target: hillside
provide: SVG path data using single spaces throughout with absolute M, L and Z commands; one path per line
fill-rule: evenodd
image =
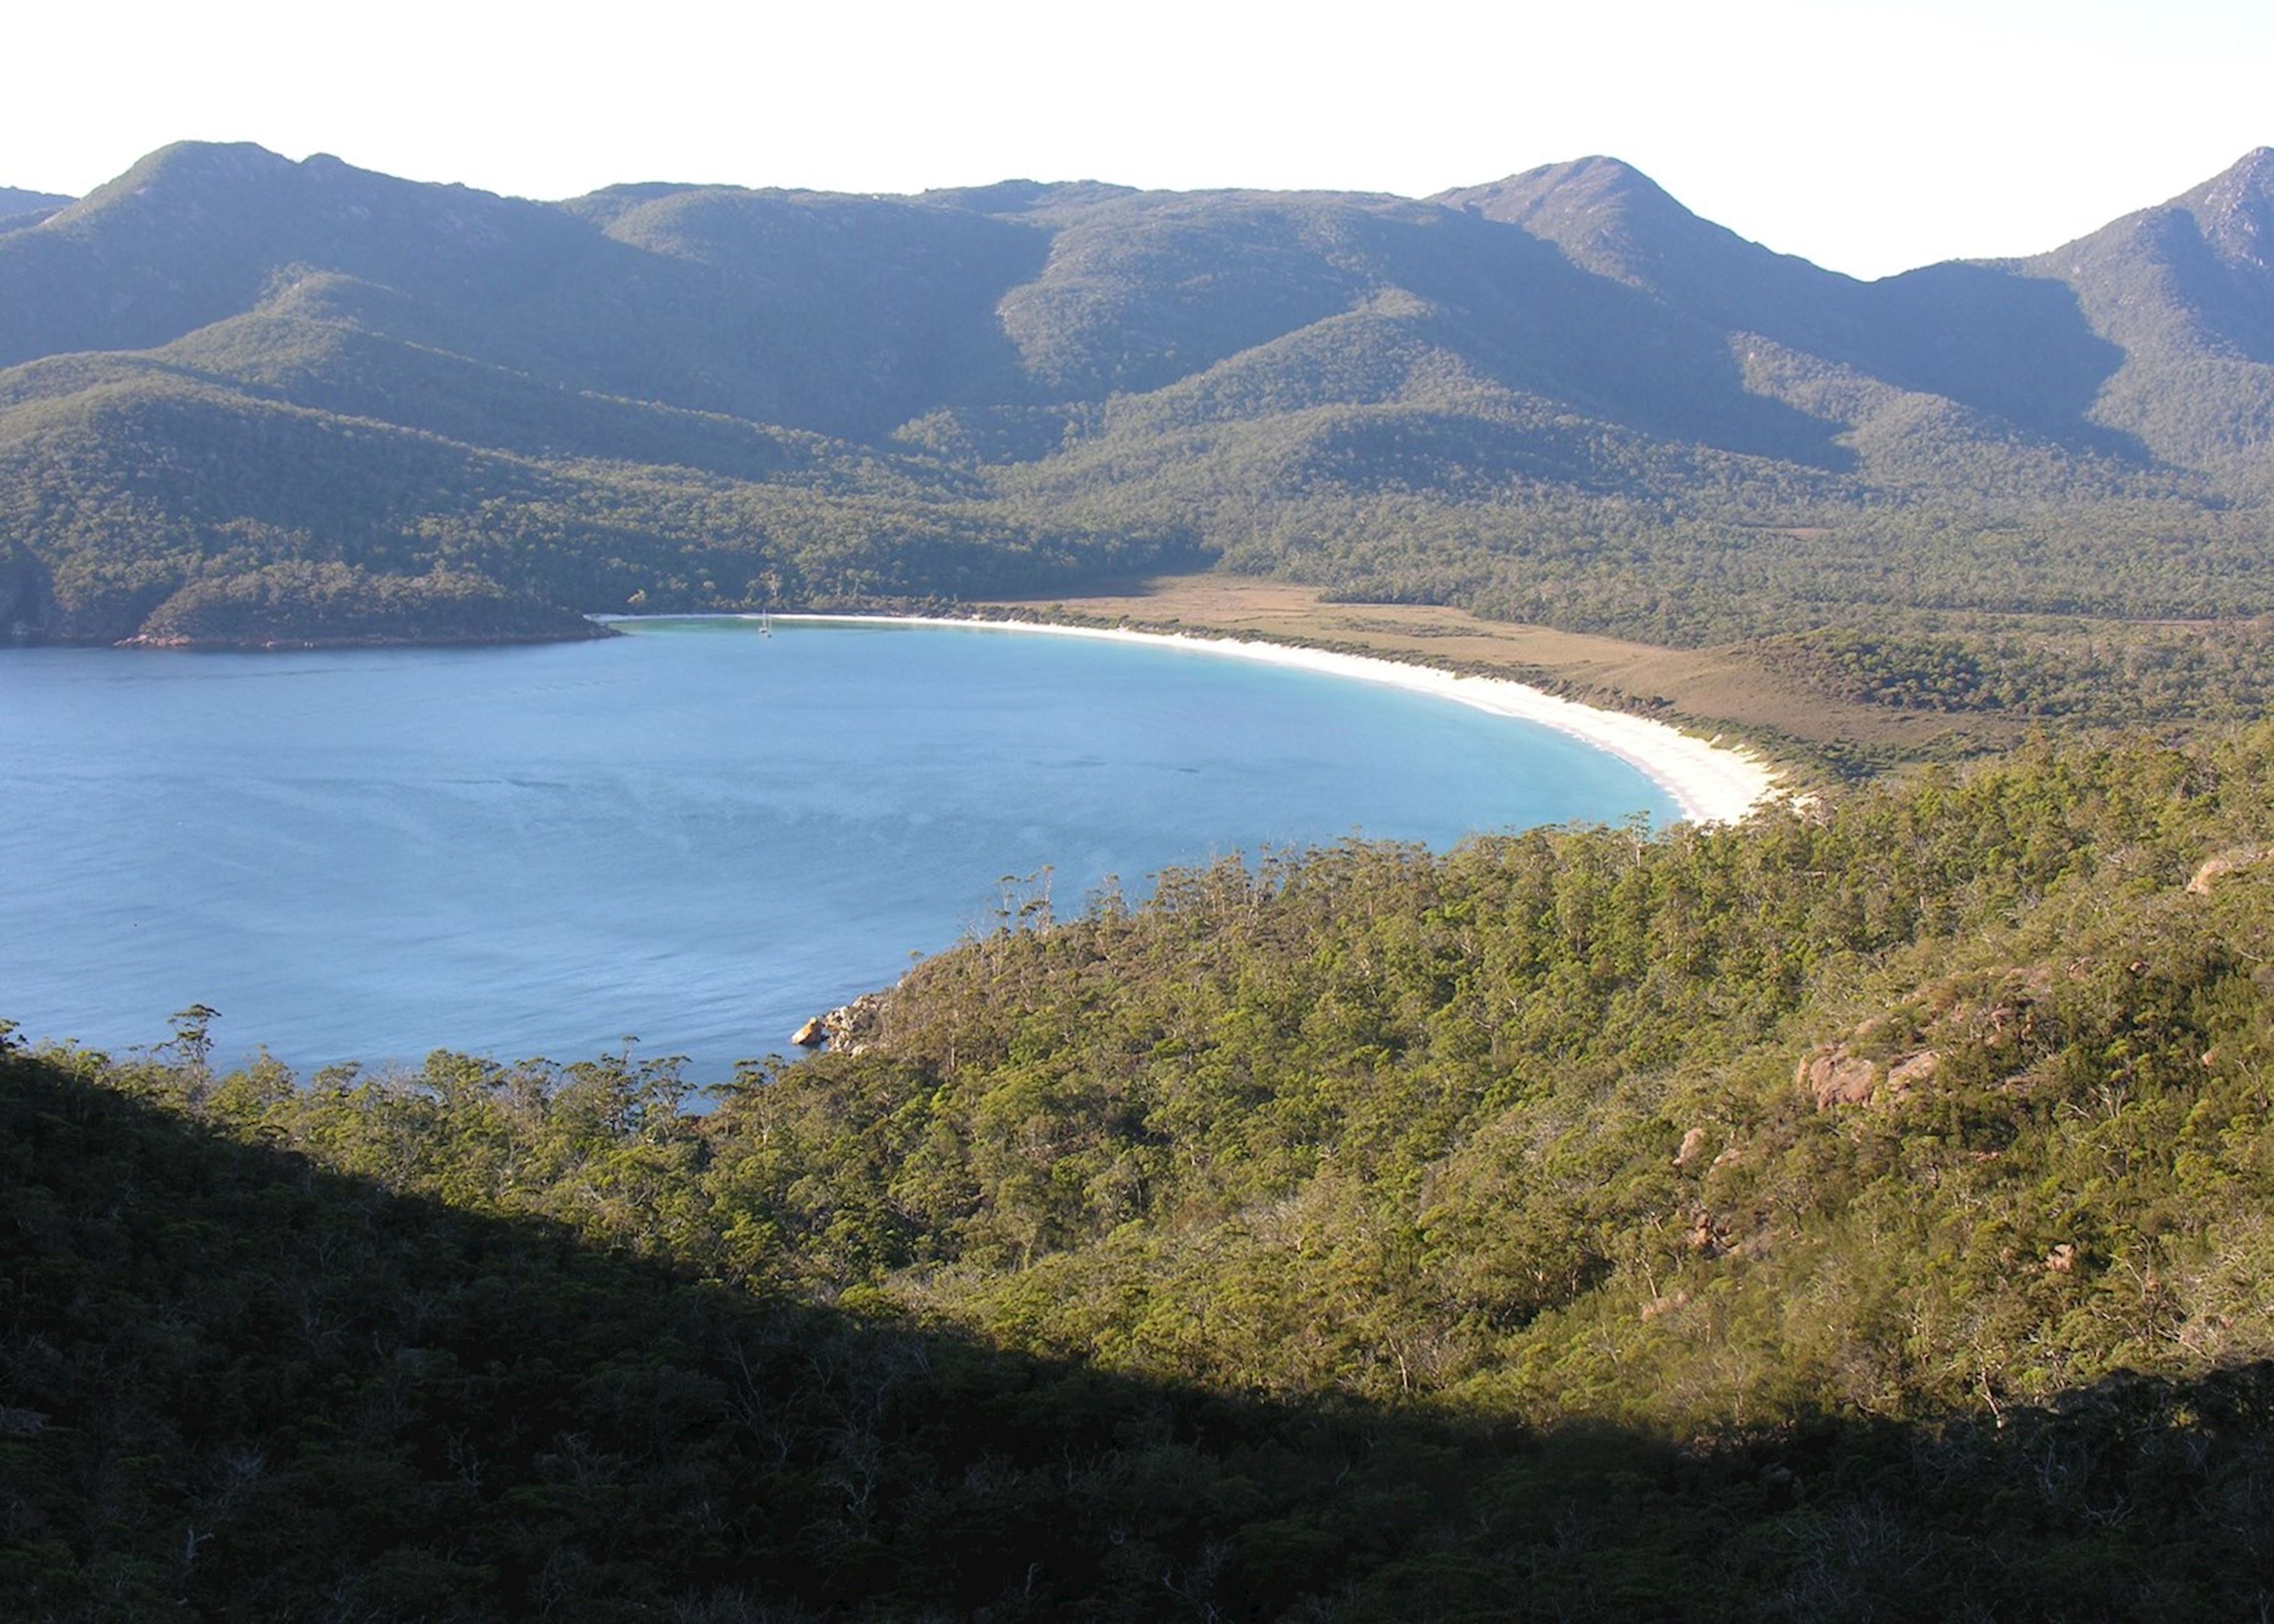
M 2263 151 L 2192 192 L 2032 260 L 1936 266 L 1865 284 L 1743 241 L 1613 159 L 1583 159 L 1419 201 L 1362 194 L 1166 193 L 1018 182 L 899 199 L 651 183 L 551 205 L 391 179 L 321 155 L 296 164 L 258 147 L 171 147 L 36 223 L 0 222 L 0 613 L 20 635 L 111 641 L 193 621 L 237 642 L 323 634 L 275 570 L 336 566 L 401 598 L 438 571 L 489 595 L 501 632 L 526 635 L 547 614 L 1046 594 L 1138 570 L 1214 567 L 1310 583 L 1346 598 L 1460 605 L 1497 617 L 1687 646 L 1864 632 L 1887 649 L 1955 637 L 1975 659 L 2044 618 L 2124 643 L 2137 622 L 2244 620 L 2274 611 L 2267 556 L 2274 289 L 2260 248 L 2274 171 Z M 1889 691 L 1933 675 L 1895 655 Z M 225 626 L 170 600 L 237 605 Z
M 213 1067 L 212 1011 L 191 1008 L 152 1055 L 0 1049 L 0 1616 L 621 1620 L 1659 1619 L 1808 1621 L 2254 1618 L 2274 1609 L 2274 639 L 2273 154 L 2044 255 L 1856 282 L 1742 240 L 1604 157 L 1427 199 L 1005 184 L 892 199 L 653 183 L 547 205 L 192 144 L 46 215 L 0 218 L 0 624 L 23 638 L 222 643 L 578 635 L 587 611 L 1015 598 L 1114 616 L 1161 570 L 1276 576 L 1289 624 L 1467 663 L 1555 658 L 1588 697 L 1678 713 L 1659 680 L 1743 698 L 1753 729 L 1860 781 L 1729 828 L 1548 828 L 1431 851 L 1360 842 L 1163 875 L 1142 902 L 1005 898 L 1002 928 L 915 965 L 837 1053 L 751 1064 L 700 1104 L 669 1057 L 504 1064 L 437 1049 L 415 1072 Z M 1841 727 L 1796 741 L 1779 732 L 1812 695 Z
M 2269 492 L 2266 432 L 2274 420 L 2274 299 L 2268 295 L 2269 252 L 2274 252 L 2274 150 L 2260 147 L 2223 175 L 2159 207 L 2144 210 L 2028 263 L 2031 274 L 2059 280 L 2075 289 L 2080 309 L 2123 357 L 2093 405 L 2097 420 L 2135 438 L 2151 455 L 2206 470 L 2223 489 L 2261 499 Z
M 0 223 L 18 229 L 35 222 L 35 218 L 49 214 L 68 205 L 72 199 L 64 196 L 0 185 Z
M 2029 748 L 2005 763 L 1856 793 L 1826 813 L 1648 841 L 1630 830 L 1537 831 L 1437 854 L 1368 845 L 1166 876 L 1152 898 L 1054 924 L 1039 909 L 909 974 L 857 1052 L 751 1067 L 699 1118 L 672 1063 L 623 1055 L 561 1068 L 436 1054 L 414 1075 L 211 1071 L 206 1011 L 151 1059 L 0 1051 L 0 1612 L 28 1619 L 212 1616 L 1143 1619 L 2178 1620 L 2251 1616 L 2274 1592 L 2269 1528 L 2274 986 L 2268 978 L 2274 732 L 2190 745 Z

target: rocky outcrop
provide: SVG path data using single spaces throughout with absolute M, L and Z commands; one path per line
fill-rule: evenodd
M 1942 1063 L 1942 1055 L 1928 1048 L 1889 1059 L 1874 1059 L 1850 1046 L 1869 1041 L 1868 1026 L 1844 1041 L 1820 1047 L 1798 1063 L 1795 1086 L 1811 1096 L 1819 1111 L 1871 1103 L 1897 1103 L 1933 1080 Z
M 1932 1050 L 1924 1050 L 1891 1064 L 1887 1072 L 1887 1082 L 1892 1092 L 1900 1096 L 1932 1081 L 1940 1065 L 1942 1056 Z
M 856 1055 L 862 1052 L 881 1035 L 885 1002 L 883 993 L 865 993 L 847 1004 L 829 1011 L 823 1019 L 832 1052 Z
M 825 1046 L 831 1052 L 855 1056 L 863 1052 L 881 1035 L 885 1002 L 885 995 L 872 991 L 805 1022 L 793 1035 L 791 1041 L 801 1048 L 816 1049 Z
M 1811 1094 L 1819 1110 L 1864 1103 L 1871 1100 L 1881 1076 L 1880 1069 L 1873 1061 L 1853 1053 L 1843 1041 L 1820 1049 L 1801 1061 L 1796 1073 L 1796 1086 Z
M 2083 981 L 2095 974 L 2095 961 L 2080 958 L 2062 963 L 2038 963 L 1953 976 L 1918 988 L 1888 1012 L 1864 1020 L 1838 1039 L 1818 1045 L 1797 1062 L 1794 1086 L 1822 1111 L 1853 1107 L 1896 1108 L 1957 1075 L 1949 1070 L 1957 1057 L 1972 1056 L 1960 1073 L 1995 1067 L 1991 1074 L 2014 1085 L 2026 1077 L 2034 1053 L 2047 1040 L 2050 1006 L 2061 982 Z M 2150 966 L 2139 961 L 2127 966 L 2132 974 L 2145 974 Z
M 2193 895 L 2208 895 L 2222 877 L 2238 869 L 2255 864 L 2265 855 L 2263 850 L 2255 845 L 2238 847 L 2213 855 L 2198 867 L 2185 888 L 2187 892 Z
M 1639 1307 L 1639 1318 L 1645 1323 L 1664 1314 L 1676 1312 L 1688 1305 L 1692 1299 L 1690 1291 L 1685 1289 L 1678 1289 L 1671 1294 L 1655 1297 Z
M 1711 1259 L 1721 1256 L 1728 1250 L 1728 1230 L 1727 1226 L 1709 1212 L 1700 1209 L 1693 1214 L 1684 1240 L 1689 1249 L 1702 1258 Z

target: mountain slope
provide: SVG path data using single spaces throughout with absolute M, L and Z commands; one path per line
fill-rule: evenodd
M 1442 192 L 1433 201 L 1513 227 L 1555 245 L 1580 267 L 1651 292 L 1723 327 L 1776 336 L 1795 326 L 1838 348 L 1840 330 L 1855 321 L 1851 303 L 1861 283 L 1792 256 L 1779 254 L 1692 214 L 1642 173 L 1615 159 L 1596 156 L 1537 169 L 1493 183 Z
M 1846 559 L 1884 554 L 1895 610 L 2159 614 L 2228 613 L 2274 611 L 2274 583 L 2245 567 L 2274 487 L 2274 284 L 2263 259 L 2271 161 L 2263 153 L 2183 198 L 2035 261 L 1935 267 L 1864 284 L 1743 241 L 1610 158 L 1553 166 L 1423 202 L 1353 193 L 1144 193 L 1103 184 L 1011 183 L 897 199 L 648 183 L 549 205 L 388 178 L 322 156 L 296 164 L 257 147 L 183 144 L 37 222 L 0 224 L 0 485 L 15 623 L 42 635 L 121 635 L 184 586 L 296 560 L 409 580 L 458 568 L 567 611 L 836 600 L 878 593 L 1033 590 L 1150 560 L 1228 559 L 1355 593 L 1417 594 L 1582 627 L 1694 641 L 1840 618 Z M 2008 568 L 2015 531 L 2053 560 L 2050 574 Z
M 68 197 L 0 185 L 0 230 L 35 223 L 37 219 L 64 207 L 73 200 Z
M 2028 263 L 2034 273 L 2066 282 L 2098 331 L 2120 350 L 2124 360 L 2094 409 L 2097 419 L 2135 437 L 2154 456 L 2211 471 L 2225 485 L 2262 497 L 2274 489 L 2264 453 L 2274 433 L 2274 149 L 2261 147 L 2220 176 L 2167 203 L 2131 215 Z
M 1718 330 L 1759 336 L 1873 376 L 1908 391 L 1939 395 L 2045 434 L 2072 432 L 2119 359 L 2119 351 L 2088 327 L 2074 301 L 2058 288 L 1999 267 L 1950 263 L 1867 284 L 1765 248 L 1690 213 L 1645 177 L 1613 159 L 1592 158 L 1528 172 L 1499 183 L 1441 194 L 1440 201 L 1519 227 L 1561 247 L 1577 265 L 1644 289 Z

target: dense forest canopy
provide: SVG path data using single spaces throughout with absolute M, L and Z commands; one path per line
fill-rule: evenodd
M 916 968 L 847 1052 L 750 1068 L 699 1117 L 667 1056 L 509 1065 L 440 1051 L 410 1075 L 211 1069 L 210 1010 L 184 1011 L 165 1050 L 137 1060 L 53 1049 L 0 1059 L 0 1609 L 13 1617 L 1454 1619 L 2176 1619 L 2250 1617 L 2274 1598 L 2273 1069 L 2274 732 L 2182 746 L 2034 747 L 2009 763 L 1848 793 L 1835 809 L 1719 831 L 1546 830 L 1438 853 L 1364 845 L 1167 876 L 1151 898 L 1050 923 L 1039 911 Z

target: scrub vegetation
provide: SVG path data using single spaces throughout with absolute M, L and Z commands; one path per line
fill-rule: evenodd
M 1940 266 L 1866 284 L 1743 242 L 1612 159 L 1586 159 L 1419 202 L 1360 194 L 1161 193 L 1019 183 L 897 199 L 655 184 L 541 205 L 233 147 L 183 144 L 64 209 L 0 219 L 0 624 L 44 638 L 235 643 L 551 635 L 584 613 L 956 602 L 1074 593 L 1116 576 L 1205 568 L 1279 578 L 1349 601 L 1458 606 L 1487 618 L 1690 650 L 1766 647 L 1789 682 L 1890 714 L 2088 715 L 2129 722 L 2255 713 L 2266 696 L 2252 628 L 2274 608 L 2268 446 L 2274 410 L 2274 294 L 2256 245 L 2274 211 L 2274 159 L 2262 150 L 2195 191 L 2034 259 Z
M 0 1615 L 29 1620 L 1701 1620 L 2233 1619 L 2274 1612 L 2274 728 L 2267 711 L 2274 154 L 2044 257 L 1856 282 L 1737 240 L 1606 159 L 1426 200 L 1005 184 L 901 199 L 651 185 L 531 204 L 236 147 L 177 147 L 79 202 L 0 217 L 0 624 L 27 638 L 221 643 L 566 635 L 591 612 L 1039 600 L 1098 613 L 1100 585 L 1178 570 L 1297 595 L 1306 626 L 1544 670 L 1569 692 L 1743 722 L 1855 782 L 1726 829 L 1555 828 L 1427 851 L 1361 842 L 1214 864 L 1055 917 L 1041 887 L 871 1003 L 831 1054 L 755 1060 L 700 1102 L 668 1054 L 503 1064 L 441 1050 L 409 1073 L 215 1067 L 209 1008 L 147 1055 L 25 1047 L 0 1023 Z
M 2274 1598 L 2270 1067 L 2274 1067 L 2274 731 L 2176 746 L 2048 746 L 1717 831 L 1567 828 L 1475 842 L 1446 854 L 1365 844 L 1171 875 L 1141 906 L 1105 895 L 1066 921 L 1013 898 L 998 929 L 914 969 L 851 1052 L 750 1065 L 699 1116 L 668 1057 L 507 1065 L 440 1052 L 410 1075 L 211 1069 L 207 1010 L 148 1058 L 17 1051 L 4 1064 L 0 1597 L 12 1617 L 889 1618 L 2182 1618 L 2250 1616 Z

